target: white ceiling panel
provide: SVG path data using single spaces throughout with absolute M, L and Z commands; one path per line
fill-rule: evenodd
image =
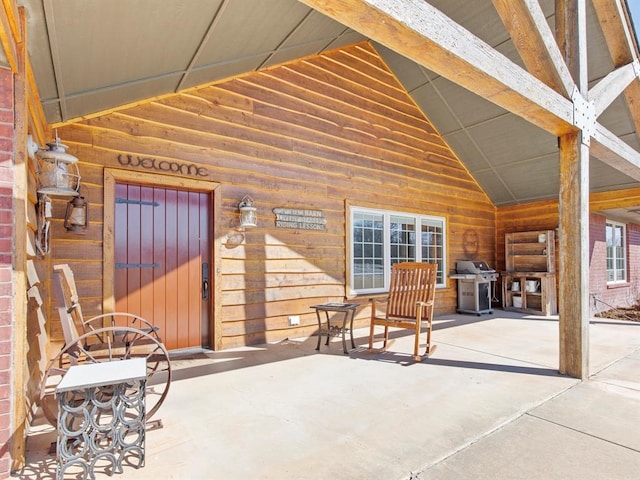
M 509 188 L 513 195 L 517 198 L 519 202 L 540 200 L 552 198 L 557 198 L 559 189 L 559 164 L 556 156 L 550 156 L 547 158 L 530 160 L 504 166 L 499 169 L 498 176 Z
M 335 38 L 343 34 L 347 29 L 345 26 L 311 9 L 301 22 L 294 28 L 281 45 L 281 48 L 294 47 L 318 41 L 330 42 Z
M 556 154 L 558 150 L 556 137 L 528 123 L 523 119 L 512 114 L 506 114 L 467 129 L 473 139 L 485 156 L 489 159 L 493 166 L 502 168 L 507 165 L 529 159 L 539 159 L 551 154 Z
M 297 1 L 284 0 L 255 1 L 251 0 L 227 0 L 224 4 L 216 19 L 212 32 L 196 62 L 195 66 L 206 66 L 235 59 L 251 56 L 262 53 L 275 51 L 302 22 L 311 10 Z
M 65 104 L 67 113 L 69 117 L 74 118 L 84 115 L 86 111 L 101 111 L 135 102 L 143 95 L 148 98 L 165 94 L 175 86 L 181 77 L 181 75 L 175 75 L 173 76 L 167 76 L 148 81 L 136 83 L 130 83 L 100 91 L 96 91 L 76 96 L 67 97 Z
M 484 156 L 480 150 L 465 131 L 458 131 L 458 132 L 444 136 L 445 140 L 448 144 L 463 162 L 468 170 L 473 173 L 473 172 L 485 170 L 491 168 L 491 164 Z
M 506 205 L 516 203 L 518 198 L 515 194 L 510 191 L 508 187 L 504 182 L 501 177 L 499 177 L 493 169 L 489 169 L 475 173 L 474 172 L 474 177 L 479 184 L 480 184 L 485 192 L 492 200 L 497 205 Z
M 266 62 L 269 56 L 264 54 L 259 55 L 218 64 L 213 66 L 192 70 L 182 83 L 182 88 L 189 88 L 236 76 L 244 73 L 253 71 L 261 65 Z
M 59 59 L 58 82 L 63 85 L 65 93 L 70 94 L 157 76 L 186 69 L 191 55 L 197 48 L 210 23 L 221 1 L 194 0 L 187 2 L 163 2 L 160 9 L 156 0 L 116 0 L 102 1 L 66 0 L 51 3 L 52 11 L 46 12 L 47 20 L 54 18 L 53 25 L 48 27 L 55 40 L 51 45 L 53 57 Z

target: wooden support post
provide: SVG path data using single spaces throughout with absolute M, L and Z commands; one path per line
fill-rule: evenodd
M 14 299 L 14 338 L 13 349 L 14 361 L 12 365 L 13 377 L 13 435 L 11 445 L 12 471 L 17 471 L 24 466 L 26 455 L 26 439 L 27 419 L 25 391 L 28 377 L 27 360 L 28 345 L 27 338 L 28 283 L 27 276 L 27 255 L 26 251 L 27 239 L 27 193 L 28 169 L 26 141 L 27 137 L 27 114 L 28 110 L 27 97 L 27 79 L 26 72 L 27 58 L 26 13 L 23 6 L 19 10 L 19 17 L 22 34 L 22 41 L 16 44 L 18 70 L 14 76 L 14 142 L 14 172 L 13 211 L 15 219 L 14 228 L 14 261 L 13 265 Z
M 596 122 L 595 116 L 586 100 L 588 94 L 586 44 L 586 6 L 584 0 L 556 0 L 556 33 L 559 45 L 576 85 L 576 90 L 572 94 L 574 114 L 574 125 L 581 130 L 560 136 L 559 249 L 560 266 L 559 277 L 559 372 L 585 380 L 589 374 L 589 262 L 588 254 L 589 240 L 589 152 L 590 137 Z
M 560 170 L 559 231 L 559 299 L 560 351 L 559 372 L 576 378 L 587 379 L 589 372 L 589 263 L 588 252 L 589 230 L 589 148 L 581 141 L 582 135 L 579 131 L 574 134 L 568 134 L 560 138 Z

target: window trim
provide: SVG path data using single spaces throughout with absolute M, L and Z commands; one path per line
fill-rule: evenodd
M 422 226 L 422 220 L 442 222 L 442 270 L 441 275 L 442 281 L 436 284 L 437 289 L 447 288 L 447 247 L 448 243 L 447 220 L 445 216 L 430 215 L 413 212 L 400 211 L 350 205 L 347 218 L 348 222 L 346 239 L 348 243 L 347 248 L 347 289 L 350 296 L 382 294 L 388 292 L 390 281 L 391 266 L 390 262 L 391 250 L 391 244 L 389 235 L 390 217 L 394 216 L 409 217 L 414 219 L 416 223 L 416 233 L 418 233 L 418 225 Z M 375 214 L 382 215 L 385 233 L 383 248 L 384 272 L 384 287 L 355 290 L 354 286 L 354 242 L 353 233 L 354 217 L 355 213 Z M 415 247 L 417 258 L 421 258 L 422 254 L 421 235 L 416 235 L 416 243 Z
M 628 271 L 627 228 L 626 223 L 619 222 L 609 219 L 605 219 L 605 270 L 607 278 L 605 283 L 609 286 L 622 285 L 628 283 Z M 617 227 L 622 227 L 622 241 L 623 243 L 622 248 L 624 256 L 624 278 L 620 280 L 616 280 L 616 273 L 620 270 L 616 268 L 617 258 L 615 255 L 615 250 L 614 248 L 613 266 L 614 280 L 608 280 L 610 270 L 606 264 L 608 257 L 607 230 L 610 226 L 614 228 Z

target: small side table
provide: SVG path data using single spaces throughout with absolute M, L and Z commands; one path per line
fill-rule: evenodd
M 318 323 L 318 340 L 316 350 L 320 350 L 320 344 L 323 333 L 327 333 L 327 339 L 325 345 L 329 344 L 330 337 L 341 335 L 344 354 L 348 354 L 346 343 L 345 334 L 348 329 L 350 335 L 352 348 L 356 348 L 353 337 L 353 322 L 356 310 L 359 304 L 347 303 L 325 303 L 309 307 L 315 309 Z M 333 312 L 344 313 L 342 325 L 331 325 L 330 321 L 329 312 Z M 324 311 L 326 318 L 326 328 L 323 328 L 320 311 Z
M 130 455 L 137 459 L 138 468 L 144 466 L 145 426 L 146 416 L 145 402 L 146 361 L 145 357 L 125 360 L 71 366 L 56 388 L 58 400 L 58 411 L 57 460 L 56 479 L 61 480 L 69 468 L 76 476 L 81 470 L 83 479 L 95 478 L 94 469 L 97 463 L 110 464 L 113 472 L 122 473 L 123 461 L 130 462 Z

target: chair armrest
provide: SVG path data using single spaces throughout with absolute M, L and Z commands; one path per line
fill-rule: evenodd
M 427 302 L 420 301 L 416 302 L 416 305 L 419 306 L 423 307 L 432 306 L 434 305 L 434 302 L 435 301 L 431 300 Z

